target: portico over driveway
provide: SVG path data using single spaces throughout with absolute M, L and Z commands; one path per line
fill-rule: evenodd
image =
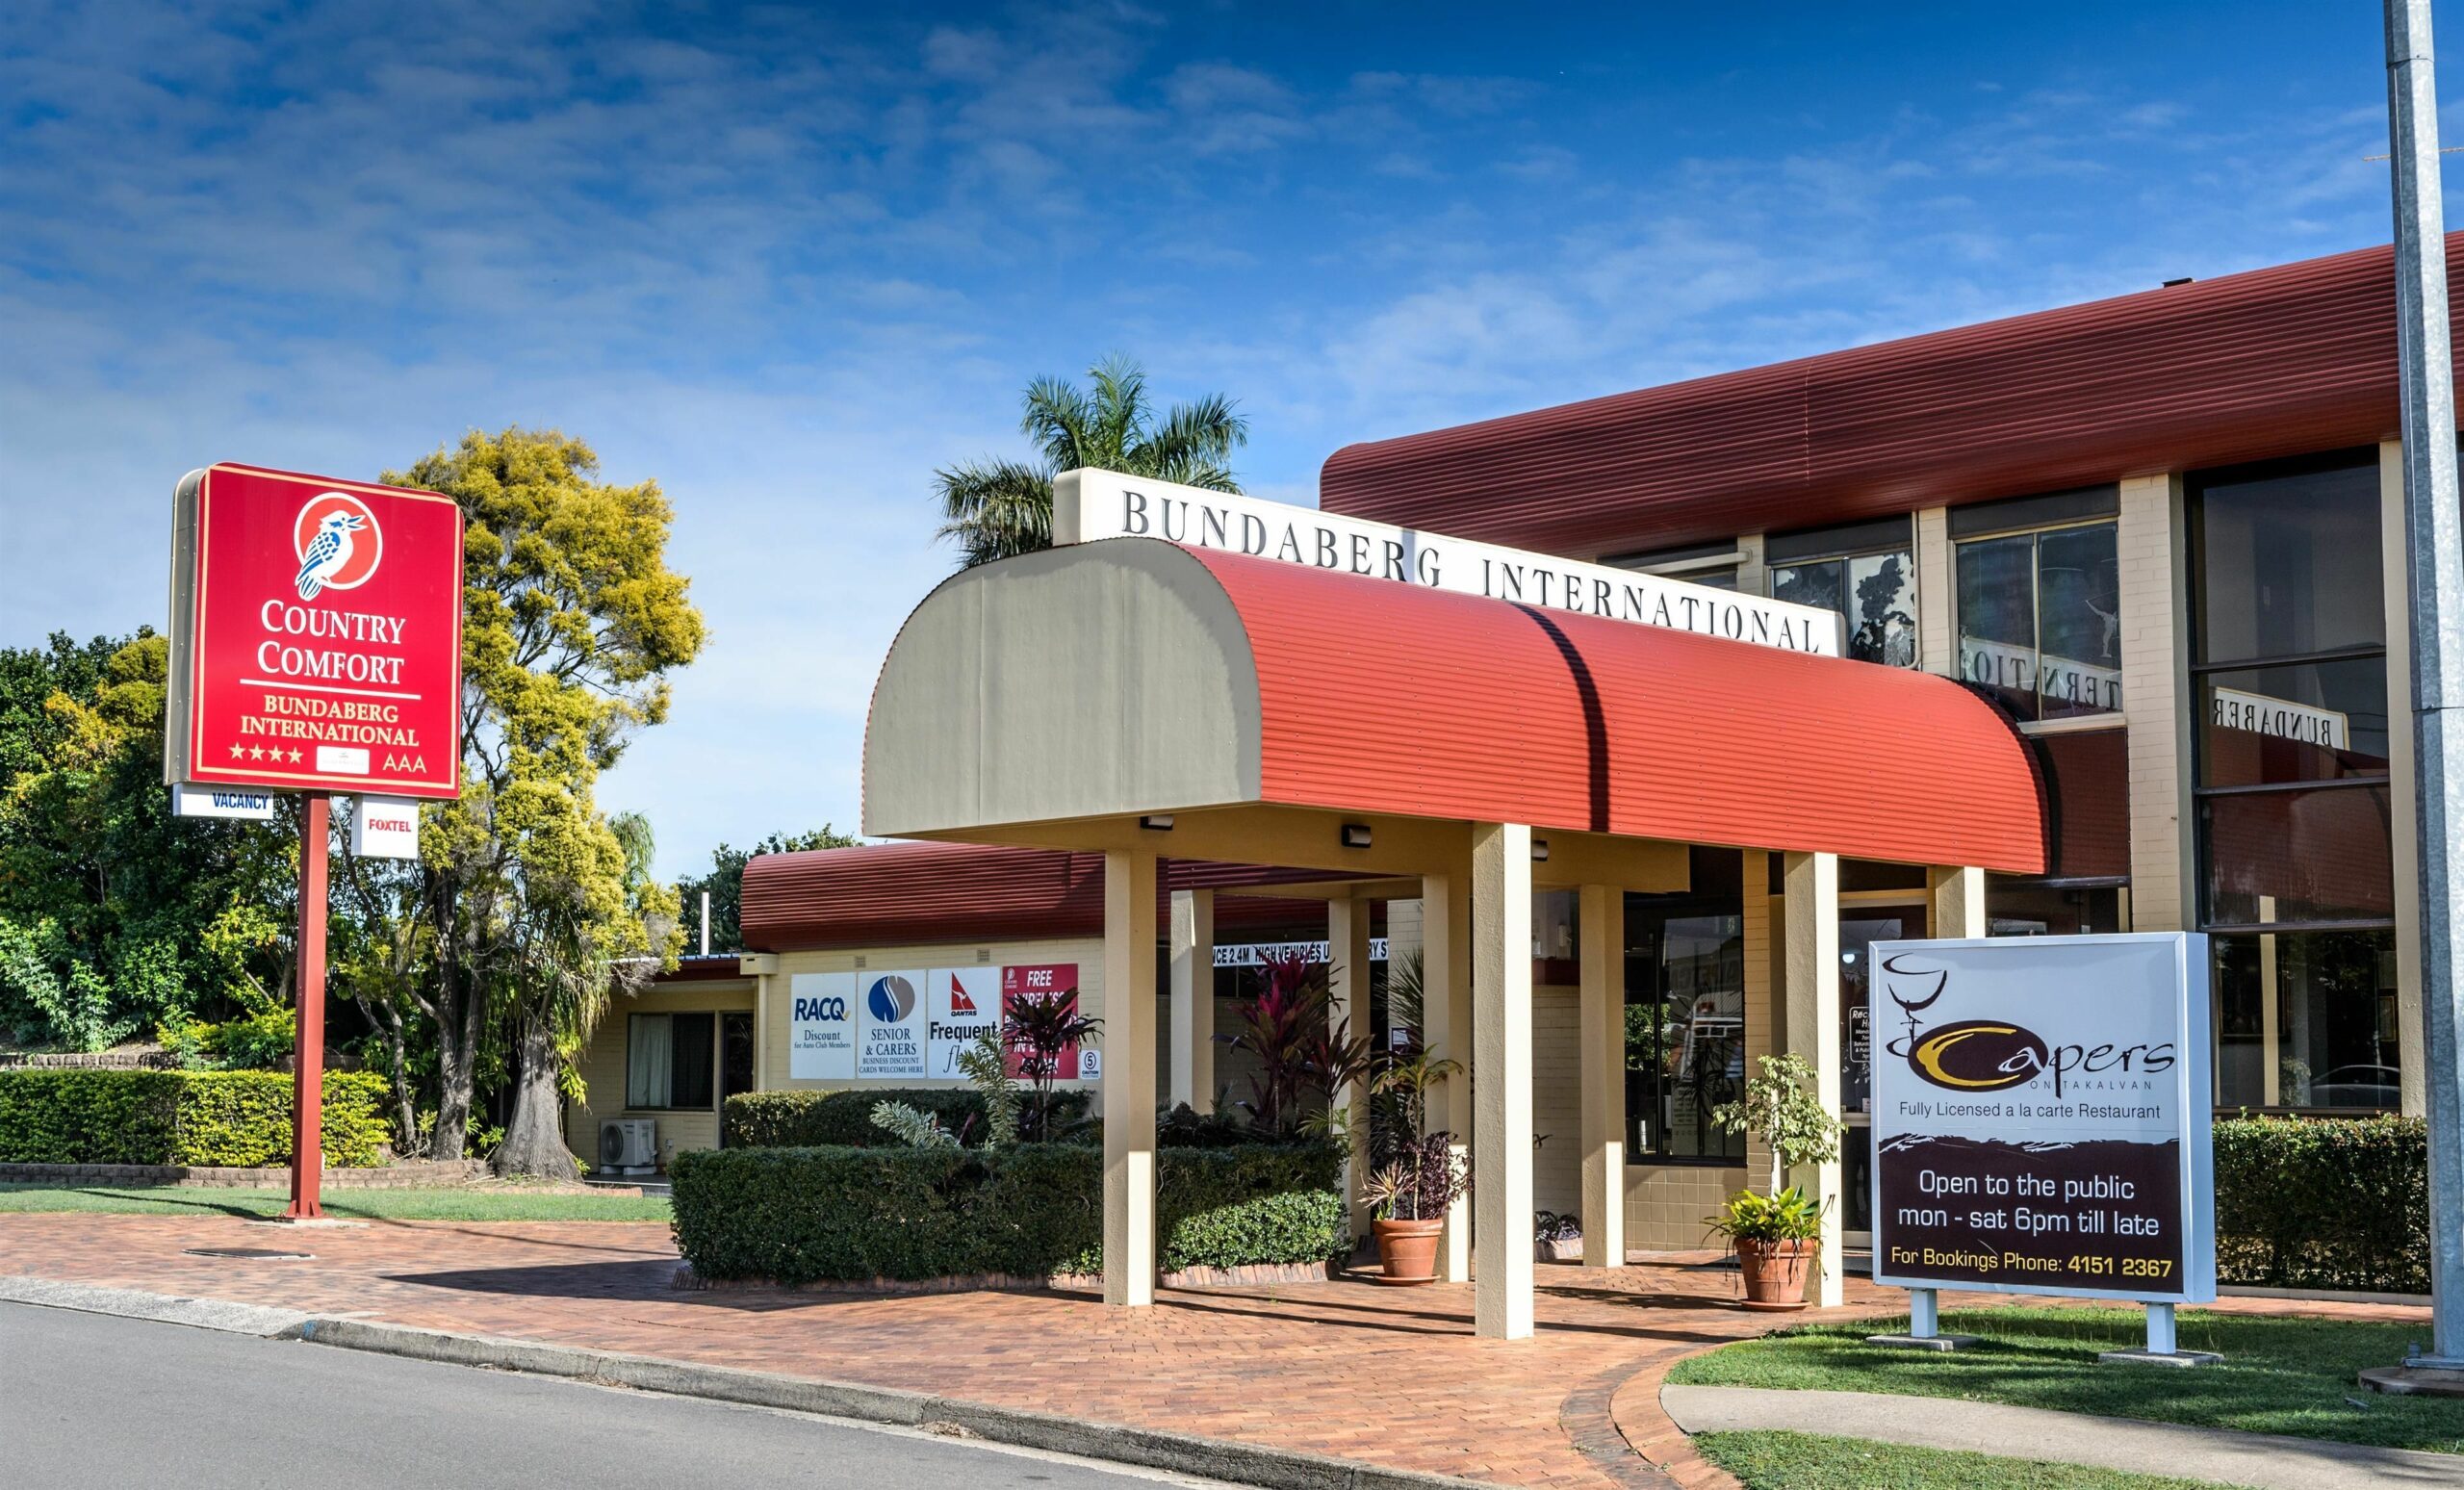
M 1418 883 L 1424 904 L 1424 1040 L 1469 1068 L 1430 1117 L 1473 1143 L 1473 1215 L 1452 1218 L 1445 1266 L 1462 1277 L 1476 1241 L 1479 1331 L 1519 1337 L 1531 1327 L 1530 904 L 1535 886 L 1580 888 L 1584 1233 L 1609 1266 L 1623 1261 L 1612 1195 L 1623 1165 L 1623 892 L 1684 888 L 1689 843 L 1785 856 L 1786 1040 L 1812 1063 L 1835 1108 L 1839 1078 L 1836 902 L 1839 857 L 1928 865 L 1946 935 L 1983 934 L 1983 871 L 2041 874 L 2045 861 L 2041 790 L 2024 742 L 1989 703 L 1937 677 L 1134 537 L 1055 549 L 961 572 L 921 603 L 895 640 L 877 685 L 864 751 L 866 833 L 1106 853 L 1106 1297 L 1132 1306 L 1152 1299 L 1157 857 L 1292 866 Z M 1840 1255 L 1835 1206 L 1819 1288 L 1836 1297 Z M 1957 795 L 1906 792 L 1909 779 L 1962 783 Z M 1835 1195 L 1835 1163 L 1801 1178 Z

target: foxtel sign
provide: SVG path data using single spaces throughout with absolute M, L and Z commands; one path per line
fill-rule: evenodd
M 172 784 L 421 798 L 453 798 L 459 754 L 462 527 L 458 506 L 444 495 L 220 463 L 184 477 L 175 495 L 170 684 L 166 734 L 166 778 Z
M 1843 656 L 1843 618 L 1828 609 L 1735 593 L 1633 571 L 1414 530 L 1283 503 L 1083 468 L 1055 477 L 1053 542 L 1060 545 L 1142 535 L 1194 548 L 1235 552 L 1322 569 L 1826 656 Z

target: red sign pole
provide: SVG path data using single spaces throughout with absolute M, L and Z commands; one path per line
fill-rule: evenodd
M 285 1220 L 321 1220 L 321 1113 L 329 810 L 329 797 L 320 791 L 302 796 L 297 938 L 295 1131 L 290 1207 L 282 1214 Z

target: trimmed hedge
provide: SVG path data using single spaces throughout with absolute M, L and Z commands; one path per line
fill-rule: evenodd
M 0 1163 L 168 1165 L 198 1167 L 253 1167 L 288 1164 L 292 1154 L 293 1076 L 265 1070 L 209 1072 L 73 1068 L 0 1071 Z M 371 1168 L 379 1164 L 390 1133 L 387 1086 L 382 1077 L 367 1072 L 327 1072 L 322 1083 L 322 1150 L 330 1168 Z
M 769 1091 L 735 1094 L 726 1101 L 723 1118 L 726 1147 L 900 1146 L 900 1141 L 871 1124 L 870 1112 L 881 1101 L 902 1102 L 939 1119 L 944 1130 L 962 1134 L 969 1147 L 981 1144 L 984 1129 L 982 1097 L 974 1091 L 962 1088 L 921 1089 L 878 1088 L 835 1091 Z M 1056 1092 L 1056 1117 L 1063 1125 L 1078 1122 L 1086 1117 L 1092 1094 L 1080 1089 Z
M 1083 1143 L 1031 1143 L 989 1152 L 878 1147 L 742 1147 L 680 1153 L 671 1171 L 677 1244 L 697 1273 L 710 1279 L 767 1279 L 788 1284 L 1001 1274 L 1028 1277 L 1100 1270 L 1102 1153 Z M 1345 1209 L 1335 1187 L 1344 1156 L 1334 1145 L 1284 1145 L 1159 1151 L 1158 1207 L 1164 1269 L 1330 1261 L 1351 1248 Z
M 2429 1292 L 2427 1254 L 2427 1133 L 2424 1119 L 2388 1116 L 2353 1118 L 2240 1118 L 2213 1124 L 2219 1281 L 2248 1286 L 2416 1294 Z

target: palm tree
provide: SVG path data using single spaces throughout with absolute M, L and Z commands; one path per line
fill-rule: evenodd
M 1091 467 L 1229 493 L 1240 489 L 1226 462 L 1232 450 L 1245 443 L 1248 424 L 1226 396 L 1216 394 L 1171 407 L 1158 424 L 1147 399 L 1145 373 L 1140 364 L 1113 355 L 1090 370 L 1088 391 L 1062 377 L 1037 377 L 1024 392 L 1021 430 L 1040 447 L 1036 463 L 989 457 L 935 473 L 945 521 L 937 535 L 958 542 L 967 567 L 1050 547 L 1054 475 L 1073 469 Z

